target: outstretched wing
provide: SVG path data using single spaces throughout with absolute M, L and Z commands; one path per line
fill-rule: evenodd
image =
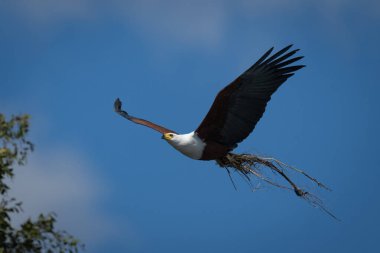
M 137 124 L 143 125 L 150 128 L 155 130 L 163 134 L 166 133 L 176 133 L 176 132 L 146 120 L 134 117 L 130 115 L 125 111 L 124 112 L 121 108 L 122 104 L 119 98 L 117 98 L 114 103 L 114 111 L 123 117 Z
M 291 64 L 303 58 L 303 56 L 295 57 L 291 58 L 299 49 L 287 52 L 292 45 L 290 45 L 270 56 L 273 50 L 273 47 L 269 50 L 251 67 L 230 84 L 218 93 L 213 104 L 208 113 L 196 131 L 199 137 L 206 141 L 213 141 L 231 147 L 235 147 L 251 133 L 263 114 L 266 106 L 272 95 L 282 83 L 283 83 L 299 69 L 305 65 L 288 66 Z

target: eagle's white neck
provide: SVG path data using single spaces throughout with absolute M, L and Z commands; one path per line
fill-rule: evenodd
M 185 155 L 193 159 L 199 159 L 202 157 L 203 151 L 206 145 L 197 135 L 194 131 L 190 133 L 186 134 L 181 134 L 175 135 L 172 139 L 168 140 L 168 143 L 174 147 L 176 149 Z

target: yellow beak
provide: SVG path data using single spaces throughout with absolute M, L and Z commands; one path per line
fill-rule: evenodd
M 162 139 L 168 140 L 172 139 L 172 135 L 169 133 L 165 133 L 164 135 L 163 133 Z

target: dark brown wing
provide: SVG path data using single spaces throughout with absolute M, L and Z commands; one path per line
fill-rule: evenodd
M 121 108 L 122 104 L 119 98 L 117 98 L 114 103 L 114 111 L 123 117 L 137 124 L 143 125 L 150 128 L 155 130 L 163 134 L 166 133 L 176 133 L 176 132 L 146 120 L 134 117 L 130 115 L 125 111 L 124 112 Z
M 218 93 L 213 104 L 208 113 L 196 131 L 199 137 L 206 141 L 213 141 L 234 148 L 250 134 L 264 113 L 266 105 L 277 88 L 283 83 L 299 69 L 305 65 L 287 66 L 290 64 L 300 60 L 303 56 L 291 58 L 298 50 L 287 52 L 292 45 L 290 45 L 269 57 L 274 48 L 269 49 L 257 62 L 234 81 Z

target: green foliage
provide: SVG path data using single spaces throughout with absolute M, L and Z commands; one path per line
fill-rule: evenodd
M 29 128 L 29 115 L 13 116 L 8 121 L 4 115 L 0 113 L 0 192 L 1 196 L 0 207 L 0 253 L 14 253 L 29 252 L 34 253 L 45 252 L 49 253 L 58 252 L 77 252 L 84 247 L 79 241 L 69 234 L 64 231 L 55 230 L 56 215 L 52 213 L 47 215 L 40 214 L 36 220 L 29 219 L 22 223 L 19 228 L 14 227 L 11 220 L 13 216 L 22 211 L 22 203 L 8 196 L 9 186 L 9 182 L 14 176 L 14 169 L 15 165 L 25 165 L 28 154 L 32 151 L 34 147 L 32 143 L 26 139 Z

